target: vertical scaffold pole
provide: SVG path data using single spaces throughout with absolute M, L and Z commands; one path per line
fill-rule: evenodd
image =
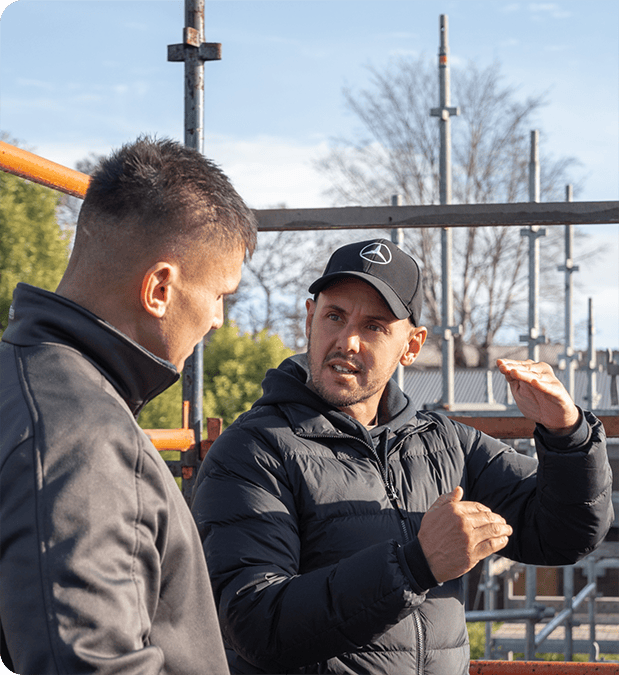
M 528 358 L 534 361 L 539 361 L 539 343 L 545 341 L 544 337 L 540 336 L 539 327 L 539 238 L 546 235 L 545 229 L 537 226 L 531 226 L 521 230 L 521 236 L 527 236 L 529 241 L 529 335 L 521 336 L 520 340 L 528 342 Z M 539 132 L 535 129 L 531 134 L 531 144 L 529 170 L 529 202 L 540 202 Z M 537 566 L 527 565 L 526 570 L 526 608 L 533 608 L 536 602 L 537 586 Z M 532 660 L 535 656 L 535 620 L 527 620 L 525 632 L 525 659 Z
M 403 247 L 403 241 L 404 237 L 402 228 L 393 228 L 391 231 L 391 242 L 401 248 Z M 395 374 L 395 379 L 399 387 L 403 392 L 404 388 L 404 367 L 400 362 L 397 366 Z M 396 195 L 392 195 L 391 200 L 391 206 L 401 206 L 402 202 L 402 196 L 398 194 Z
M 588 298 L 588 329 L 587 368 L 588 374 L 587 395 L 586 397 L 589 410 L 593 410 L 597 407 L 600 397 L 597 391 L 597 358 L 594 341 L 595 331 L 595 323 L 592 298 Z
M 221 56 L 221 44 L 204 43 L 205 25 L 205 0 L 185 0 L 185 25 L 182 44 L 168 46 L 168 61 L 184 61 L 184 145 L 203 153 L 204 82 L 204 62 L 208 60 L 219 60 Z M 203 345 L 202 340 L 195 348 L 193 354 L 186 360 L 183 372 L 183 424 L 188 424 L 195 434 L 195 445 L 193 450 L 182 453 L 182 488 L 185 498 L 189 500 L 195 479 L 203 427 Z
M 572 274 L 580 269 L 578 266 L 573 264 L 573 225 L 567 224 L 565 227 L 565 264 L 557 267 L 558 271 L 565 271 L 565 352 L 562 356 L 565 360 L 565 366 L 567 370 L 566 387 L 569 394 L 573 399 L 575 394 L 575 369 L 577 357 L 574 351 L 573 299 L 573 281 Z M 566 201 L 571 202 L 573 194 L 571 185 L 566 185 Z
M 439 80 L 440 108 L 431 108 L 430 115 L 439 117 L 440 137 L 440 146 L 439 169 L 440 177 L 439 192 L 441 205 L 451 203 L 451 140 L 450 119 L 451 115 L 459 115 L 459 108 L 450 106 L 450 85 L 448 27 L 448 16 L 440 15 Z M 449 410 L 454 407 L 454 336 L 458 334 L 458 327 L 454 326 L 452 281 L 451 276 L 452 262 L 453 233 L 451 228 L 441 228 L 442 298 L 442 326 L 436 332 L 442 335 L 442 362 L 443 384 L 442 405 Z
M 534 361 L 539 361 L 539 344 L 545 342 L 545 337 L 540 334 L 539 325 L 539 254 L 540 246 L 539 241 L 540 237 L 546 236 L 546 230 L 537 226 L 531 226 L 521 230 L 521 236 L 527 236 L 529 240 L 529 330 L 528 335 L 520 336 L 520 340 L 528 343 L 528 358 Z M 529 202 L 540 202 L 540 176 L 539 153 L 539 132 L 535 129 L 531 134 L 531 154 L 529 166 Z
M 189 401 L 189 425 L 194 431 L 196 441 L 195 450 L 183 454 L 183 490 L 188 497 L 191 493 L 194 484 L 198 457 L 203 428 L 203 341 L 199 341 L 183 369 L 183 401 Z M 185 118 L 185 145 L 203 153 L 204 74 L 204 64 L 198 57 L 196 47 L 186 51 L 184 67 L 185 73 L 185 102 L 184 106 Z M 204 39 L 204 0 L 185 0 L 185 33 L 192 32 L 200 45 Z

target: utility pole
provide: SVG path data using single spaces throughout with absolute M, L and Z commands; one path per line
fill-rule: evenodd
M 205 0 L 185 0 L 185 27 L 183 33 L 183 44 L 168 45 L 168 61 L 177 62 L 184 62 L 184 142 L 186 146 L 203 153 L 204 83 L 204 61 L 221 60 L 221 45 L 217 43 L 204 43 Z M 183 425 L 193 429 L 195 437 L 195 444 L 192 450 L 182 453 L 182 464 L 183 494 L 188 501 L 195 479 L 203 427 L 203 345 L 202 340 L 195 348 L 193 353 L 185 363 L 183 371 Z
M 454 408 L 454 336 L 459 334 L 459 328 L 454 325 L 452 279 L 451 275 L 452 265 L 453 233 L 451 227 L 441 228 L 442 302 L 442 327 L 434 327 L 434 332 L 442 335 L 442 362 L 443 384 L 442 405 L 448 409 Z M 448 19 L 446 15 L 440 15 L 439 79 L 440 107 L 431 109 L 430 114 L 439 118 L 440 138 L 440 156 L 439 161 L 440 183 L 440 205 L 451 204 L 451 134 L 450 119 L 451 115 L 459 115 L 459 108 L 450 106 L 450 84 L 448 30 Z

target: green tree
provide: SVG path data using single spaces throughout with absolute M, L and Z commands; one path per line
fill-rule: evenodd
M 146 405 L 140 414 L 138 420 L 140 426 L 144 429 L 169 429 L 180 428 L 182 425 L 182 383 L 180 379 L 174 384 Z
M 205 346 L 204 353 L 204 417 L 222 417 L 224 427 L 232 423 L 241 413 L 249 409 L 254 401 L 261 395 L 261 383 L 267 370 L 278 365 L 294 352 L 285 347 L 278 335 L 269 335 L 266 329 L 256 334 L 241 333 L 235 324 L 229 323 L 214 332 Z M 181 382 L 177 382 L 146 406 L 139 417 L 139 424 L 143 429 L 176 428 L 181 426 L 182 392 Z
M 204 352 L 204 417 L 221 417 L 225 427 L 232 423 L 242 412 L 249 410 L 251 406 L 261 395 L 261 383 L 267 370 L 277 366 L 287 357 L 292 355 L 293 351 L 285 347 L 278 335 L 270 335 L 264 330 L 254 335 L 241 333 L 235 324 L 230 323 L 217 330 L 206 346 Z
M 0 172 L 0 332 L 6 327 L 13 291 L 18 282 L 25 282 L 49 290 L 55 290 L 67 264 L 70 234 L 62 231 L 55 217 L 59 196 L 55 191 L 4 172 Z

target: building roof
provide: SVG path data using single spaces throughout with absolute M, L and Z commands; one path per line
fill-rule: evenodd
M 415 362 L 416 368 L 440 368 L 442 363 L 441 346 L 440 341 L 432 340 L 425 343 Z M 494 365 L 498 358 L 508 358 L 520 360 L 526 360 L 528 356 L 528 348 L 527 343 L 516 345 L 491 345 L 489 362 Z M 565 346 L 560 343 L 539 344 L 539 360 L 550 364 L 553 368 L 557 368 L 565 357 Z M 464 344 L 462 351 L 468 368 L 479 368 L 479 351 L 474 345 Z M 609 358 L 608 351 L 596 351 L 596 361 L 605 368 Z M 586 366 L 588 359 L 587 351 L 577 350 L 576 354 L 580 368 Z M 619 362 L 618 355 L 615 351 L 615 362 Z
M 487 371 L 480 369 L 454 369 L 454 400 L 456 404 L 477 404 L 494 403 L 504 406 L 512 406 L 513 402 L 504 377 L 498 370 Z M 418 369 L 411 367 L 404 370 L 404 390 L 417 408 L 433 407 L 440 403 L 442 396 L 442 371 L 438 369 Z M 611 390 L 612 377 L 605 372 L 595 372 L 597 399 L 593 406 L 588 401 L 588 390 L 589 372 L 582 370 L 575 370 L 575 380 L 574 401 L 581 407 L 586 409 L 607 410 L 614 409 L 619 415 L 619 405 L 612 406 Z M 559 379 L 566 385 L 567 379 L 567 371 L 555 371 Z

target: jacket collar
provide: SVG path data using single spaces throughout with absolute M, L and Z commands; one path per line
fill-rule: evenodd
M 32 346 L 43 343 L 62 344 L 76 349 L 95 365 L 111 383 L 136 416 L 145 404 L 178 380 L 179 374 L 172 364 L 157 357 L 108 323 L 77 304 L 59 295 L 20 282 L 14 292 L 8 327 L 2 337 L 3 341 L 21 346 Z

